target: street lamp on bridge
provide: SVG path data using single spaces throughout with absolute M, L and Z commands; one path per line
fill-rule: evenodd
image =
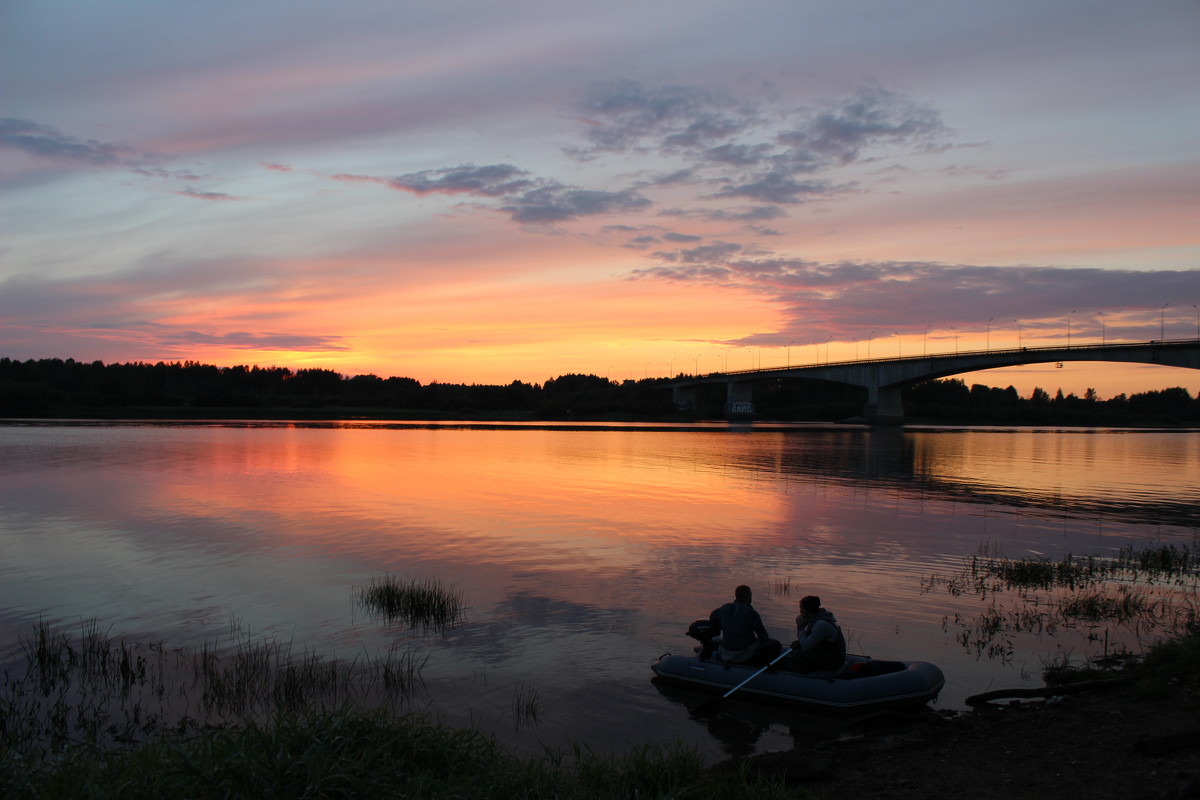
M 1022 326 L 1019 320 L 1013 320 L 1017 326 L 1018 330 L 1018 345 L 1019 349 L 1023 347 L 1022 330 Z
M 1165 309 L 1169 304 L 1170 303 L 1164 303 L 1160 311 L 1160 341 L 1165 341 Z
M 1102 328 L 1102 345 L 1106 345 L 1106 329 L 1104 317 L 1105 316 L 1103 310 L 1096 313 L 1099 316 Z
M 985 340 L 985 350 L 990 351 L 990 326 L 994 318 L 990 318 L 987 323 L 987 326 Z
M 1071 336 L 1071 318 L 1074 313 L 1076 313 L 1076 310 L 1073 310 L 1067 314 L 1067 348 L 1070 348 Z

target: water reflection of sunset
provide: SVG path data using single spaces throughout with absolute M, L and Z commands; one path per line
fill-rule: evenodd
M 1195 507 L 1200 479 L 1200 441 L 1184 432 L 1077 432 L 1013 431 L 993 432 L 974 430 L 967 435 L 947 436 L 932 433 L 914 434 L 914 472 L 946 484 L 1050 506 L 1062 502 L 1130 508 L 1149 503 L 1161 503 L 1164 495 L 1185 506 Z
M 685 733 L 688 720 L 672 720 L 648 681 L 648 660 L 663 651 L 689 648 L 685 625 L 726 600 L 737 583 L 753 584 L 756 604 L 774 637 L 790 640 L 798 598 L 816 592 L 843 623 L 853 649 L 882 657 L 933 660 L 947 672 L 946 705 L 993 684 L 1023 683 L 1047 655 L 1090 650 L 1086 630 L 1064 631 L 1050 640 L 1019 636 L 1020 658 L 1006 665 L 978 660 L 955 642 L 955 618 L 973 619 L 984 608 L 978 598 L 922 591 L 932 574 L 952 574 L 983 547 L 1012 557 L 1110 552 L 1131 542 L 1194 541 L 1197 521 L 1172 509 L 1200 505 L 1196 433 L 1157 433 L 730 428 L 722 425 L 654 431 L 634 426 L 528 426 L 268 423 L 260 425 L 41 425 L 0 427 L 0 578 L 8 617 L 68 621 L 89 616 L 175 641 L 203 639 L 235 617 L 256 633 L 273 633 L 342 655 L 398 644 L 428 653 L 428 702 L 447 718 L 469 724 L 485 709 L 508 704 L 512 682 L 534 683 L 565 717 L 545 722 L 538 736 L 594 735 L 603 741 L 624 743 L 628 727 Z M 354 617 L 352 590 L 386 574 L 436 579 L 463 591 L 469 608 L 465 626 L 435 640 Z M 590 713 L 599 695 L 613 714 L 601 719 Z M 585 671 L 592 681 L 583 693 L 576 676 Z

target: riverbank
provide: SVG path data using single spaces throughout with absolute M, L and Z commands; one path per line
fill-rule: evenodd
M 749 759 L 752 772 L 784 779 L 798 791 L 820 798 L 883 798 L 905 800 L 934 797 L 1026 799 L 1119 798 L 1123 800 L 1200 798 L 1200 634 L 1195 633 L 1153 649 L 1146 662 L 1123 672 L 1132 679 L 1128 685 L 1063 696 L 1047 701 L 998 700 L 950 717 L 932 714 L 902 729 L 838 742 L 830 746 L 800 747 L 787 753 L 766 754 Z
M 1092 695 L 1076 695 L 1050 703 L 1032 703 L 975 710 L 951 719 L 917 723 L 905 733 L 841 742 L 829 749 L 768 755 L 756 759 L 755 768 L 768 775 L 790 776 L 790 785 L 820 798 L 886 798 L 898 800 L 935 797 L 1024 799 L 1117 798 L 1124 800 L 1200 797 L 1200 747 L 1196 746 L 1200 709 L 1166 700 L 1147 701 L 1132 688 Z M 1191 748 L 1170 749 L 1191 742 Z
M 254 722 L 206 728 L 189 735 L 170 734 L 124 749 L 71 746 L 52 754 L 26 749 L 6 724 L 0 730 L 0 794 L 9 798 L 162 796 L 216 797 L 455 796 L 466 798 L 683 797 L 728 798 L 881 798 L 909 800 L 939 796 L 1015 800 L 1030 798 L 1200 798 L 1200 631 L 1153 647 L 1144 661 L 1121 671 L 1128 684 L 1044 701 L 1016 703 L 1002 699 L 952 717 L 929 712 L 901 727 L 879 728 L 854 738 L 798 746 L 789 752 L 763 754 L 706 768 L 699 753 L 667 743 L 614 758 L 571 746 L 533 758 L 516 757 L 481 732 L 443 727 L 418 715 L 395 716 L 385 711 L 283 714 L 264 724 Z

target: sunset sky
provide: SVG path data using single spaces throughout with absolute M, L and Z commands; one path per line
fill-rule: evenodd
M 1200 336 L 1200 5 L 1195 0 L 942 2 L 761 0 L 572 2 L 205 0 L 0 0 L 0 357 L 310 367 L 456 383 L 540 382 L 567 373 L 595 373 L 615 380 L 927 352 Z M 965 375 L 968 383 L 1112 394 L 1182 386 L 1200 392 L 1200 370 L 1071 363 Z

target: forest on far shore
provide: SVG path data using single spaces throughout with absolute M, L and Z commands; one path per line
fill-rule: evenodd
M 220 367 L 193 362 L 125 363 L 81 362 L 70 359 L 15 360 L 0 357 L 0 418 L 328 419 L 633 420 L 689 421 L 724 417 L 725 386 L 699 386 L 697 410 L 681 412 L 673 403 L 669 378 L 616 381 L 593 375 L 567 374 L 536 384 L 515 381 L 506 385 L 428 383 L 404 377 L 346 376 L 330 370 L 248 366 Z M 954 378 L 928 381 L 903 392 L 906 422 L 991 425 L 1188 426 L 1200 424 L 1200 399 L 1181 386 L 1101 400 L 1090 388 L 1082 397 L 1038 388 L 1024 398 L 1011 386 L 999 389 Z M 862 415 L 865 389 L 822 381 L 776 379 L 757 382 L 754 388 L 755 418 L 771 420 L 830 421 L 852 420 Z

